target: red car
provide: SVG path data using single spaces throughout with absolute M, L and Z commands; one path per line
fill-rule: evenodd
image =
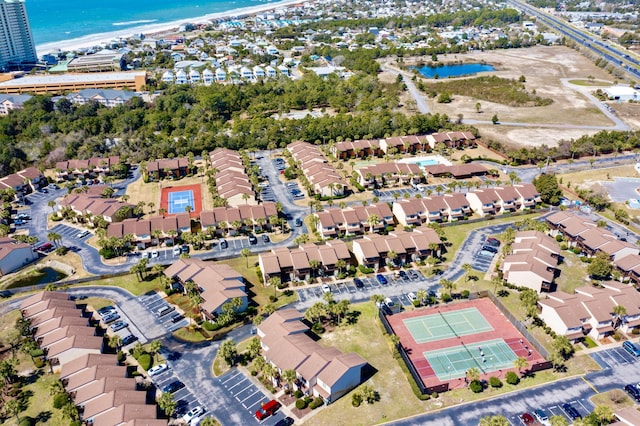
M 528 413 L 525 413 L 519 416 L 519 417 L 521 421 L 524 425 L 530 425 L 535 423 L 533 416 Z
M 262 405 L 261 409 L 260 409 L 255 412 L 255 416 L 258 420 L 262 420 L 274 414 L 282 405 L 276 400 L 272 400 Z

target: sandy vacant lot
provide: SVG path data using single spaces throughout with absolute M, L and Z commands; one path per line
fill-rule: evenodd
M 574 50 L 561 46 L 539 46 L 531 48 L 512 49 L 452 55 L 443 55 L 439 58 L 440 62 L 462 61 L 467 62 L 485 62 L 497 68 L 494 74 L 500 77 L 518 79 L 522 74 L 526 79 L 526 87 L 529 92 L 535 90 L 537 95 L 554 99 L 554 104 L 544 107 L 530 107 L 516 108 L 480 100 L 481 112 L 476 112 L 475 105 L 478 100 L 463 96 L 455 96 L 451 104 L 439 104 L 433 100 L 428 100 L 431 111 L 445 113 L 454 119 L 461 113 L 465 120 L 489 121 L 495 113 L 501 122 L 511 122 L 526 123 L 531 127 L 494 126 L 490 124 L 473 124 L 480 130 L 483 137 L 510 144 L 537 146 L 544 144 L 555 145 L 559 140 L 576 138 L 586 134 L 592 134 L 598 130 L 578 128 L 582 126 L 613 126 L 612 122 L 584 96 L 562 84 L 561 78 L 586 79 L 591 76 L 599 80 L 612 82 L 611 76 Z M 537 123 L 558 125 L 558 127 L 536 127 Z M 630 120 L 629 125 L 640 124 Z M 430 58 L 415 58 L 427 61 Z

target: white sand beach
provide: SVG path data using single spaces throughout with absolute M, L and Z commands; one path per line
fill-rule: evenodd
M 250 15 L 273 10 L 285 6 L 302 3 L 302 0 L 282 0 L 284 1 L 275 2 L 210 14 L 198 17 L 183 19 L 176 21 L 163 23 L 144 25 L 117 31 L 94 34 L 78 38 L 42 44 L 36 46 L 36 51 L 39 56 L 50 52 L 64 51 L 72 51 L 81 48 L 93 47 L 109 41 L 120 38 L 127 38 L 135 34 L 151 34 L 176 31 L 181 24 L 188 23 L 198 24 L 207 23 L 213 20 L 243 15 Z

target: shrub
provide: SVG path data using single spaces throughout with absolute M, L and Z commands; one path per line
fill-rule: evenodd
M 633 328 L 631 332 L 632 335 L 636 335 L 640 334 L 640 329 L 636 328 Z
M 303 398 L 306 403 L 308 404 L 312 401 L 311 397 L 307 396 L 303 396 L 305 397 Z
M 119 351 L 117 354 L 117 359 L 118 363 L 123 363 L 125 361 L 126 357 L 126 356 L 123 351 Z
M 296 390 L 294 394 L 295 397 L 299 399 L 300 398 L 303 396 L 303 392 L 300 390 Z
M 563 241 L 563 239 L 562 235 L 558 234 L 558 236 L 557 234 L 555 238 L 556 242 L 558 242 L 559 243 Z
M 254 377 L 258 375 L 258 371 L 256 370 L 251 370 L 251 375 Z
M 359 265 L 358 267 L 361 273 L 366 274 L 370 274 L 374 272 L 374 270 L 363 265 Z
M 115 251 L 113 248 L 109 247 L 105 247 L 99 250 L 99 254 L 104 258 L 107 259 L 111 259 L 115 257 L 116 256 Z
M 469 290 L 466 290 L 466 289 L 461 292 L 461 298 L 466 299 L 468 299 L 470 294 Z
M 146 353 L 143 354 L 138 357 L 138 361 L 141 367 L 142 368 L 146 371 L 147 370 L 151 367 L 152 363 L 151 355 Z
M 481 382 L 477 380 L 473 380 L 469 385 L 469 389 L 474 393 L 479 393 L 483 391 L 483 386 Z
M 314 323 L 312 327 L 312 331 L 317 334 L 320 334 L 324 332 L 325 331 L 324 328 L 321 323 L 317 322 L 315 323 Z
M 511 385 L 516 385 L 519 383 L 520 379 L 517 374 L 511 371 L 509 371 L 505 376 L 506 382 Z
M 221 328 L 220 324 L 216 323 L 213 323 L 209 321 L 205 321 L 202 326 L 207 331 L 216 331 L 220 329 Z
M 54 396 L 53 403 L 53 407 L 56 409 L 61 409 L 69 400 L 69 396 L 65 393 L 59 393 Z
M 277 297 L 273 295 L 270 295 L 269 298 L 270 302 L 273 303 L 277 301 Z
M 55 215 L 50 215 L 50 217 L 51 221 L 56 222 L 64 220 L 62 219 L 64 218 L 60 216 L 53 214 Z
M 577 255 L 579 255 L 581 253 L 581 249 L 578 247 L 574 247 L 572 250 L 573 253 Z
M 357 392 L 352 394 L 352 404 L 354 407 L 358 407 L 361 405 L 362 401 L 362 396 L 358 393 Z
M 446 303 L 450 302 L 452 300 L 452 296 L 448 293 L 443 293 L 441 297 L 442 301 Z
M 324 403 L 323 399 L 319 397 L 316 397 L 309 405 L 309 406 L 312 410 L 317 408 L 323 405 Z
M 415 300 L 411 303 L 413 303 L 414 307 L 418 307 L 420 306 L 420 302 L 419 300 Z
M 493 376 L 495 377 L 490 377 L 489 382 L 490 386 L 494 388 L 499 388 L 503 385 L 501 380 L 500 379 L 500 378 Z
M 19 426 L 31 426 L 35 424 L 35 420 L 28 416 L 25 416 L 20 419 Z
M 307 402 L 303 399 L 297 399 L 295 404 L 297 409 L 301 410 L 306 408 L 307 406 Z
M 36 368 L 40 368 L 44 367 L 45 363 L 42 357 L 38 357 L 34 358 L 34 364 Z
M 563 250 L 563 251 L 568 249 L 568 247 L 566 243 L 562 243 L 560 246 L 561 250 Z

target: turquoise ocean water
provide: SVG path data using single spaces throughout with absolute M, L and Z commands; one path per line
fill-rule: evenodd
M 59 0 L 26 0 L 27 11 L 36 45 L 72 39 L 99 33 L 106 33 L 151 24 L 158 24 L 202 16 L 210 14 L 271 3 L 273 1 L 241 0 L 230 1 L 218 0 Z

